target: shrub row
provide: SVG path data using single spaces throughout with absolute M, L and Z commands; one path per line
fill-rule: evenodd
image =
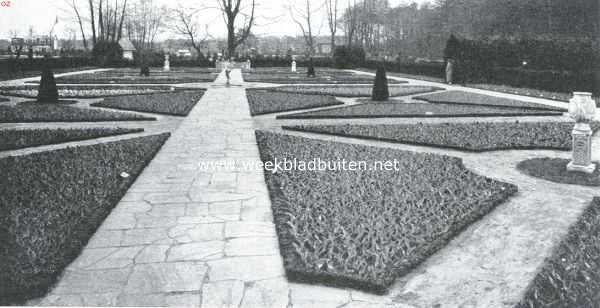
M 454 149 L 477 152 L 500 150 L 521 149 L 546 149 L 569 150 L 573 147 L 571 134 L 574 124 L 569 122 L 507 122 L 489 123 L 472 122 L 470 123 L 412 124 L 366 125 L 317 125 L 284 127 L 284 129 L 313 132 L 348 137 L 378 140 Z M 592 127 L 595 132 L 600 128 L 599 122 L 594 122 Z
M 94 66 L 94 63 L 91 58 L 83 57 L 64 57 L 62 58 L 36 58 L 28 59 L 30 58 L 16 59 L 0 59 L 0 80 L 19 78 L 23 78 L 23 73 L 32 71 L 36 72 L 40 72 L 42 67 L 48 65 L 54 69 L 65 69 Z
M 74 260 L 101 223 L 119 201 L 133 182 L 162 146 L 170 134 L 162 134 L 87 146 L 73 147 L 21 156 L 8 157 L 0 159 L 0 169 L 4 173 L 0 180 L 0 262 L 0 305 L 12 304 L 43 295 L 69 263 Z M 130 177 L 119 176 L 126 171 Z
M 0 150 L 10 150 L 37 146 L 92 139 L 103 137 L 119 135 L 142 132 L 144 129 L 112 128 L 86 128 L 82 129 L 20 129 L 0 130 Z
M 317 140 L 258 131 L 256 135 L 262 162 L 304 162 L 310 164 L 316 157 L 327 164 L 327 172 L 302 170 L 302 167 L 265 172 L 265 179 L 269 190 L 280 247 L 287 276 L 291 280 L 345 286 L 383 294 L 397 277 L 404 275 L 429 257 L 465 228 L 517 192 L 516 186 L 477 175 L 464 167 L 461 159 L 445 156 Z M 366 167 L 359 170 L 336 168 L 333 163 L 343 158 L 349 162 L 366 162 Z M 394 171 L 378 170 L 376 162 L 394 162 Z

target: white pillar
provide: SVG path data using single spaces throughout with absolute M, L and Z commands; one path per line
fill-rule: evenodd
M 291 66 L 291 72 L 296 72 L 297 70 L 297 65 L 295 60 L 293 60 Z

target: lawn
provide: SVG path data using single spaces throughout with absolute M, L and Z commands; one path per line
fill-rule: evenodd
M 142 94 L 164 93 L 176 91 L 176 89 L 169 86 L 109 86 L 70 85 L 66 86 L 58 86 L 59 98 L 101 98 L 109 96 L 131 95 Z M 23 86 L 8 86 L 0 87 L 0 94 L 8 96 L 31 98 L 36 98 L 38 93 L 38 85 L 25 85 Z M 176 88 L 179 90 L 183 90 L 183 88 Z
M 578 172 L 571 172 L 566 169 L 567 164 L 571 161 L 570 159 L 550 158 L 543 157 L 530 159 L 521 162 L 516 166 L 520 171 L 530 176 L 544 179 L 553 182 L 567 184 L 590 186 L 600 186 L 600 163 L 595 161 L 597 167 L 593 174 L 589 174 Z
M 276 72 L 265 73 L 247 72 L 243 74 L 244 81 L 249 82 L 278 83 L 276 84 L 373 84 L 374 77 L 342 71 L 327 69 L 329 70 L 321 70 L 317 68 L 316 70 L 316 77 L 307 77 L 306 73 L 302 72 L 291 73 L 291 72 L 282 73 Z M 406 83 L 403 81 L 397 81 L 389 79 L 388 83 Z
M 170 115 L 181 116 L 187 116 L 204 94 L 205 90 L 189 91 L 143 95 L 121 96 L 107 98 L 100 102 L 91 104 L 93 106 L 135 111 Z
M 118 112 L 114 112 L 90 108 L 81 108 L 72 106 L 64 105 L 26 103 L 13 106 L 4 106 L 0 105 L 0 123 L 14 123 L 37 122 L 91 122 L 114 121 L 142 121 L 157 120 L 154 118 L 131 113 Z
M 477 152 L 500 150 L 521 149 L 543 149 L 572 150 L 572 139 L 571 134 L 574 124 L 569 122 L 474 122 L 473 123 L 405 124 L 373 125 L 323 125 L 301 126 L 283 126 L 284 129 L 328 134 L 340 136 L 429 146 Z M 595 132 L 600 128 L 600 123 L 596 122 L 592 125 Z
M 565 109 L 546 105 L 498 97 L 475 93 L 460 91 L 445 91 L 447 92 L 434 93 L 416 97 L 414 98 L 433 103 L 453 104 L 464 105 L 475 105 L 486 106 L 518 108 L 538 110 L 551 110 L 566 111 Z
M 143 129 L 111 128 L 93 128 L 71 129 L 47 129 L 8 129 L 0 130 L 0 151 L 7 150 L 11 150 L 30 147 L 76 141 L 92 139 L 103 137 L 120 135 L 134 133 L 143 132 Z
M 74 260 L 101 223 L 165 142 L 169 135 L 162 134 L 87 146 L 72 147 L 22 156 L 13 156 L 0 159 L 0 169 L 3 175 L 0 179 L 0 227 L 0 276 L 0 305 L 22 304 L 24 300 L 44 295 L 67 265 Z M 130 177 L 119 176 L 126 171 Z
M 600 198 L 595 198 L 575 224 L 571 226 L 566 236 L 554 250 L 552 254 L 545 262 L 544 266 L 529 285 L 524 297 L 515 308 L 554 307 L 598 307 L 600 303 L 600 253 Z
M 266 164 L 279 162 L 283 168 L 284 160 L 309 163 L 317 158 L 329 166 L 327 171 L 305 171 L 300 167 L 273 171 L 265 169 L 265 177 L 269 190 L 282 255 L 288 279 L 292 280 L 356 288 L 382 294 L 399 277 L 406 274 L 442 247 L 463 229 L 486 214 L 517 191 L 516 186 L 480 176 L 465 168 L 461 159 L 438 155 L 315 140 L 261 131 L 256 132 L 261 160 Z M 352 171 L 334 167 L 343 159 L 347 162 L 364 163 L 364 170 Z M 397 165 L 394 171 L 378 170 L 376 162 L 388 162 Z
M 32 71 L 9 72 L 0 72 L 0 81 L 25 78 L 35 77 L 39 77 L 41 75 L 41 71 L 37 70 L 30 70 Z M 54 74 L 59 74 L 87 70 L 96 69 L 96 67 L 77 67 L 75 68 L 53 69 Z
M 538 110 L 515 108 L 469 105 L 434 104 L 424 103 L 366 103 L 329 109 L 282 115 L 276 117 L 279 119 L 315 119 L 338 118 L 385 118 L 404 117 L 417 118 L 421 117 L 430 118 L 457 117 L 490 117 L 513 116 L 561 116 L 562 112 L 547 110 Z
M 250 108 L 251 115 L 255 116 L 257 115 L 280 112 L 329 106 L 338 105 L 343 105 L 343 102 L 339 101 L 332 96 L 320 95 L 297 94 L 291 93 L 281 93 L 260 89 L 248 89 L 246 92 Z
M 278 92 L 323 95 L 330 95 L 340 97 L 371 97 L 373 86 L 347 85 L 335 85 L 333 86 L 286 86 L 270 88 L 267 88 L 268 90 Z M 441 88 L 422 86 L 402 85 L 398 86 L 392 85 L 389 89 L 390 96 L 406 96 L 444 90 Z

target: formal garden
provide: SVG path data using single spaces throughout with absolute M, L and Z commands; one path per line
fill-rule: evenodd
M 216 306 L 223 303 L 247 307 L 299 305 L 327 306 L 478 307 L 595 307 L 600 289 L 599 169 L 589 167 L 599 158 L 598 119 L 590 94 L 552 96 L 535 85 L 519 88 L 491 83 L 448 85 L 430 76 L 387 72 L 395 66 L 379 61 L 374 75 L 369 67 L 349 69 L 317 66 L 312 62 L 269 67 L 247 62 L 213 64 L 224 70 L 200 66 L 169 66 L 167 57 L 163 66 L 87 68 L 63 74 L 44 62 L 40 77 L 13 79 L 0 84 L 0 225 L 0 304 L 133 306 Z M 265 167 L 258 170 L 204 170 L 201 162 L 221 159 L 247 160 Z M 270 162 L 294 162 L 292 167 L 267 168 Z M 326 166 L 315 171 L 305 162 Z M 325 163 L 347 161 L 351 167 Z

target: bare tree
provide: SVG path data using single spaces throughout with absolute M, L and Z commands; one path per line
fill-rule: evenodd
M 136 4 L 134 9 L 129 12 L 131 12 L 128 19 L 127 30 L 128 37 L 139 50 L 151 48 L 154 44 L 155 39 L 164 24 L 163 19 L 166 9 L 163 7 L 158 7 L 154 0 L 139 0 Z
M 84 23 L 78 7 L 75 0 L 64 0 L 69 7 L 74 11 L 76 19 L 77 24 L 78 23 L 82 38 L 84 47 L 87 51 L 88 50 L 88 46 L 86 38 L 86 36 L 84 28 Z
M 356 31 L 358 23 L 358 11 L 357 4 L 356 0 L 353 0 L 353 4 L 349 3 L 342 18 L 343 18 L 343 24 L 346 36 L 347 46 L 351 46 L 353 44 Z
M 246 40 L 250 34 L 252 27 L 255 22 L 255 0 L 251 0 L 250 10 L 249 14 L 242 13 L 243 9 L 241 6 L 243 0 L 217 0 L 225 23 L 227 28 L 228 35 L 227 36 L 227 49 L 228 57 L 232 57 L 235 53 L 236 48 Z M 236 20 L 240 15 L 244 17 L 244 20 L 240 28 L 236 28 Z
M 313 34 L 313 14 L 321 8 L 311 9 L 310 0 L 305 0 L 305 5 L 302 7 L 296 6 L 295 1 L 289 0 L 289 7 L 290 15 L 292 19 L 300 28 L 305 41 L 308 56 L 311 57 L 315 54 L 315 42 Z
M 205 29 L 204 33 L 201 38 L 200 27 L 195 20 L 195 15 L 203 9 L 197 9 L 195 10 L 178 6 L 177 8 L 173 8 L 171 11 L 172 21 L 173 19 L 172 28 L 179 34 L 187 37 L 187 45 L 196 50 L 199 58 L 203 57 L 202 48 L 205 41 L 209 38 L 208 31 L 208 25 L 204 25 Z
M 325 3 L 327 11 L 328 24 L 331 36 L 331 50 L 332 56 L 335 50 L 336 40 L 336 35 L 338 27 L 338 0 L 326 0 Z

